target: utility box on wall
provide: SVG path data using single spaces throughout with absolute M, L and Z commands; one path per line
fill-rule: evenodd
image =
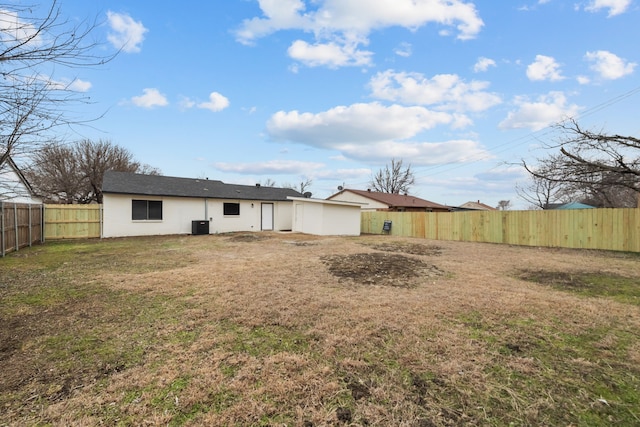
M 205 235 L 209 234 L 209 221 L 205 220 L 201 220 L 199 221 L 192 221 L 192 235 Z

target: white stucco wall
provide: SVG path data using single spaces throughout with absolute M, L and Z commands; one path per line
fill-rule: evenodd
M 298 232 L 317 235 L 360 235 L 361 207 L 359 204 L 313 199 L 290 198 L 293 202 L 293 231 Z
M 328 200 L 338 201 L 342 201 L 358 203 L 362 204 L 362 211 L 370 210 L 383 209 L 387 209 L 390 207 L 388 205 L 365 197 L 355 193 L 349 192 L 347 189 L 343 192 L 333 196 Z
M 8 162 L 0 167 L 0 200 L 15 203 L 27 203 L 40 204 L 42 203 L 42 199 L 32 196 L 30 190 L 24 183 L 18 174 Z
M 103 237 L 114 237 L 175 234 L 192 234 L 192 220 L 209 220 L 209 234 L 243 231 L 261 231 L 261 201 L 228 200 L 169 197 L 138 196 L 132 195 L 104 194 L 103 205 Z M 132 221 L 132 199 L 149 200 L 162 200 L 162 220 Z M 274 205 L 274 230 L 291 230 L 292 202 L 268 202 Z M 224 202 L 240 204 L 240 215 L 227 216 L 223 215 L 223 206 Z

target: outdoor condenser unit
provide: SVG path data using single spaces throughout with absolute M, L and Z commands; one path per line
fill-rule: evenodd
M 192 235 L 205 235 L 209 234 L 209 221 L 205 220 L 199 220 L 197 221 L 192 221 Z

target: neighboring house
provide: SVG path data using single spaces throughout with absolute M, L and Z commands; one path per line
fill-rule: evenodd
M 269 187 L 226 184 L 217 180 L 183 178 L 109 171 L 105 173 L 103 184 L 103 237 L 179 234 L 209 234 L 227 232 L 272 230 L 277 231 L 292 230 L 293 202 L 287 197 L 303 197 L 300 193 L 292 189 Z
M 360 235 L 361 227 L 361 204 L 357 203 L 306 198 L 292 197 L 288 198 L 293 201 L 293 231 L 296 232 L 319 235 L 345 235 L 356 236 Z
M 42 204 L 42 199 L 35 195 L 31 186 L 11 157 L 8 157 L 6 161 L 0 166 L 0 201 L 4 201 L 16 203 Z
M 449 212 L 450 208 L 446 206 L 413 196 L 407 195 L 385 193 L 368 190 L 362 190 L 344 189 L 339 192 L 327 198 L 326 200 L 351 202 L 362 204 L 362 211 L 372 210 L 377 211 L 412 212 Z
M 454 210 L 459 211 L 479 211 L 477 210 L 485 211 L 489 211 L 498 210 L 495 208 L 480 202 L 480 199 L 476 202 L 470 201 L 463 204 L 455 208 L 454 209 Z
M 564 203 L 548 204 L 543 208 L 546 210 L 560 210 L 581 209 L 587 209 L 596 208 L 593 206 L 577 202 L 571 202 L 569 203 Z

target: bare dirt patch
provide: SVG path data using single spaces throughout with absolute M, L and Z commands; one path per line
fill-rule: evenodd
M 321 258 L 332 274 L 341 279 L 346 279 L 359 284 L 410 288 L 418 285 L 421 279 L 439 276 L 443 274 L 438 268 L 419 259 L 398 254 L 375 253 L 361 253 L 346 255 L 337 255 L 325 256 Z

